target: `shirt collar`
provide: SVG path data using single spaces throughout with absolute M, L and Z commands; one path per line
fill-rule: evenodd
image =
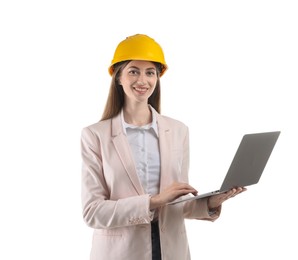
M 127 134 L 126 128 L 137 129 L 148 129 L 152 128 L 157 136 L 158 138 L 158 129 L 157 124 L 156 115 L 153 110 L 151 106 L 149 104 L 150 111 L 151 109 L 152 118 L 152 122 L 144 126 L 136 126 L 129 124 L 125 122 L 123 112 L 123 108 L 121 111 L 121 118 L 123 130 L 124 133 Z

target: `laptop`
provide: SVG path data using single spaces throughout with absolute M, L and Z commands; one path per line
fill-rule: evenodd
M 243 136 L 238 148 L 227 173 L 219 190 L 217 190 L 193 196 L 182 197 L 172 202 L 168 203 L 168 205 L 171 205 L 189 200 L 199 199 L 222 193 L 226 192 L 235 187 L 244 187 L 258 183 L 261 176 L 267 163 L 274 147 L 280 134 L 280 131 L 275 131 L 273 132 L 269 132 L 255 133 L 247 134 Z

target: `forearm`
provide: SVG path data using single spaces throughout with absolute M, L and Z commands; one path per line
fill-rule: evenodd
M 101 201 L 94 200 L 93 202 L 86 204 L 83 208 L 83 217 L 88 226 L 95 228 L 113 228 L 120 227 L 129 226 L 133 225 L 150 223 L 153 217 L 153 213 L 149 209 L 150 203 L 150 199 L 149 195 L 144 195 L 140 196 L 135 196 L 114 201 L 108 200 L 99 200 Z
M 210 214 L 211 212 L 208 206 L 208 199 L 206 198 L 202 198 L 204 199 L 200 199 L 187 202 L 184 205 L 184 217 L 189 219 L 193 219 L 208 220 L 213 221 L 219 217 L 221 211 L 221 207 L 217 207 L 216 211 L 212 212 L 214 214 Z

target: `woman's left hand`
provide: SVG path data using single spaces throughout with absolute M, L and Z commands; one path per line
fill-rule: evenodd
M 246 188 L 242 187 L 237 187 L 239 188 L 234 188 L 224 193 L 211 196 L 208 200 L 208 204 L 209 210 L 215 209 L 219 207 L 225 201 L 247 190 Z

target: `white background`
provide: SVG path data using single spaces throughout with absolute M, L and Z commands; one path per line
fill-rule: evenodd
M 297 246 L 297 192 L 293 192 L 296 186 L 298 131 L 297 123 L 298 19 L 297 1 L 282 0 L 175 1 L 152 0 L 148 1 L 131 0 L 95 1 L 58 0 L 46 1 L 7 1 L 0 2 L 0 123 L 0 236 L 1 242 L 0 259 L 64 260 L 69 259 L 87 260 L 89 256 L 92 232 L 82 220 L 80 198 L 80 136 L 81 128 L 99 120 L 106 99 L 110 81 L 107 69 L 117 44 L 127 36 L 137 33 L 144 33 L 156 39 L 163 47 L 169 69 L 162 78 L 162 113 L 185 122 L 190 127 L 191 152 L 190 183 L 202 192 L 219 187 L 243 134 L 253 132 L 281 130 L 281 135 L 259 183 L 249 188 L 247 192 L 225 203 L 220 219 L 213 223 L 193 220 L 186 220 L 192 259 L 248 259 L 298 259 Z

